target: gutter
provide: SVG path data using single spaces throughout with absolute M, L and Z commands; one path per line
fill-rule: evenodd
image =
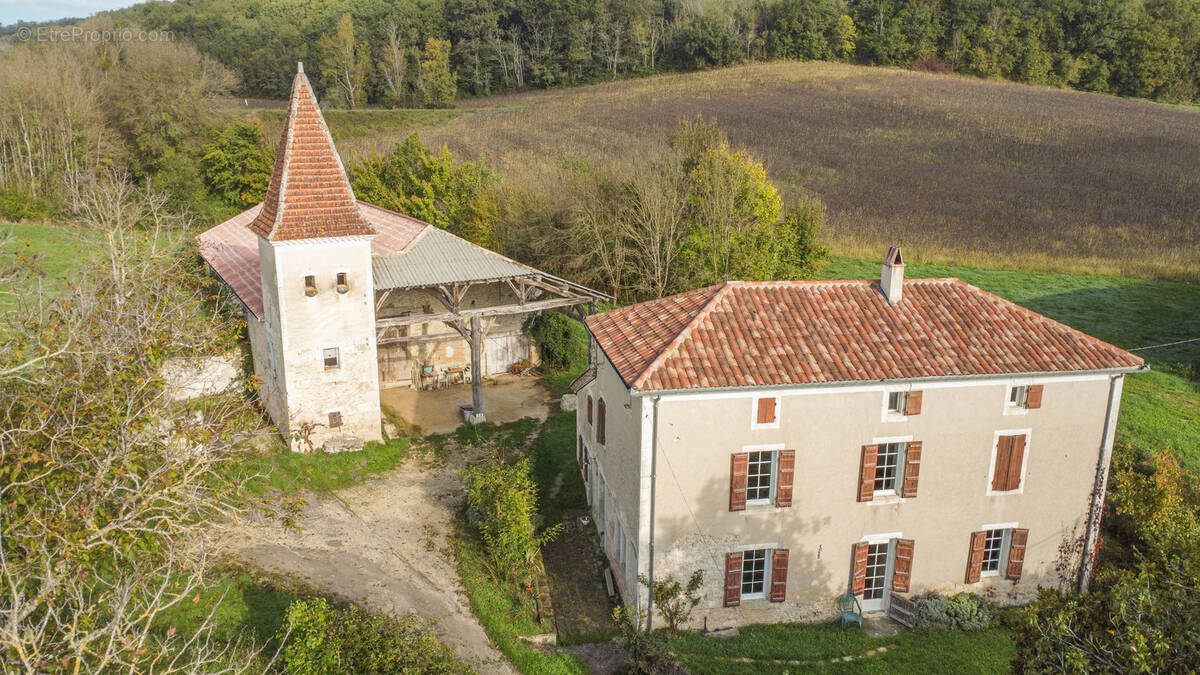
M 1077 588 L 1078 593 L 1087 592 L 1094 563 L 1094 554 L 1098 541 L 1115 436 L 1115 421 L 1118 405 L 1116 400 L 1117 382 L 1124 377 L 1124 373 L 1110 375 L 1110 386 L 1092 496 L 1080 566 Z M 1148 372 L 1150 368 L 1144 365 L 1130 372 Z
M 1121 368 L 1086 370 L 1054 371 L 969 375 L 937 376 L 913 378 L 858 380 L 827 382 L 813 382 L 765 385 L 747 385 L 712 387 L 698 387 L 679 389 L 638 390 L 630 387 L 631 396 L 638 397 L 706 393 L 743 392 L 747 390 L 762 391 L 781 391 L 802 389 L 856 387 L 888 384 L 972 381 L 985 380 L 1009 380 L 1014 378 L 1095 375 L 1107 374 L 1113 377 L 1131 373 L 1149 372 L 1149 366 L 1142 365 Z
M 647 633 L 651 632 L 653 628 L 654 599 L 653 595 L 654 573 L 654 545 L 655 537 L 654 533 L 655 517 L 657 449 L 658 427 L 658 407 L 661 396 L 654 396 L 653 401 L 651 451 L 651 472 L 649 530 L 649 545 L 648 594 Z

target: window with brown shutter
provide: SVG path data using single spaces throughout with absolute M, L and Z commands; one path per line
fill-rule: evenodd
M 590 394 L 587 398 L 587 406 L 586 410 L 587 414 L 587 421 L 589 425 L 593 424 L 593 400 Z
M 904 593 L 909 591 L 913 556 L 915 545 L 914 539 L 898 539 L 896 543 L 892 587 L 892 591 Z
M 905 410 L 905 415 L 920 415 L 922 407 L 923 392 L 918 390 L 908 392 Z
M 789 449 L 779 450 L 775 505 L 779 507 L 790 507 L 792 503 L 793 486 L 795 465 L 795 451 Z
M 1043 385 L 1030 385 L 1027 389 L 1025 408 L 1029 409 L 1037 409 L 1041 407 L 1044 387 Z
M 787 571 L 788 567 L 789 553 L 788 549 L 778 549 L 774 551 L 772 558 L 772 569 L 770 599 L 771 602 L 784 602 L 786 598 Z
M 1026 443 L 1026 435 L 1002 435 L 998 439 L 993 474 L 992 491 L 1009 491 L 1019 489 L 1021 482 L 1021 475 Z
M 747 498 L 747 482 L 749 458 L 749 452 L 732 453 L 731 460 L 731 469 L 729 511 L 745 511 Z
M 600 398 L 597 406 L 597 420 L 596 431 L 597 443 L 606 444 L 606 404 L 603 398 Z
M 965 581 L 967 583 L 975 583 L 979 581 L 981 577 L 987 535 L 987 531 L 978 531 L 971 534 L 969 553 Z
M 1006 577 L 1011 580 L 1019 580 L 1022 574 L 1026 547 L 1028 536 L 1028 529 L 1014 529 L 1011 534 L 1011 538 Z
M 873 497 L 876 472 L 877 457 L 879 448 L 879 445 L 866 445 L 862 447 L 862 452 L 860 474 L 860 480 L 857 501 L 862 502 L 870 501 Z
M 772 424 L 776 422 L 776 399 L 772 397 L 757 399 L 757 424 Z
M 905 456 L 905 466 L 901 491 L 901 496 L 905 498 L 915 498 L 917 494 L 918 482 L 920 470 L 922 447 L 922 441 L 909 441 L 907 445 Z
M 726 569 L 724 607 L 734 607 L 740 605 L 742 580 L 743 553 L 739 552 L 727 553 L 726 560 Z
M 851 592 L 856 595 L 862 594 L 865 590 L 868 555 L 869 544 L 865 542 L 860 542 L 854 545 L 852 560 Z

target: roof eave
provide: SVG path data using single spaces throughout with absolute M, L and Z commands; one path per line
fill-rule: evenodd
M 936 382 L 980 380 L 1003 380 L 1025 377 L 1060 377 L 1086 375 L 1110 375 L 1148 372 L 1151 368 L 1147 363 L 1139 366 L 1118 367 L 1103 369 L 1031 372 L 1019 372 L 996 374 L 933 376 L 928 377 L 868 380 L 854 380 L 830 382 L 815 382 L 780 384 L 712 387 L 696 387 L 680 389 L 638 389 L 630 386 L 631 395 L 637 397 L 684 394 L 733 392 L 749 390 L 770 391 L 793 389 L 820 388 L 834 388 L 876 385 L 888 383 L 916 384 L 930 382 Z

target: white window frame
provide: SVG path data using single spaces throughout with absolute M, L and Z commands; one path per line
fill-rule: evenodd
M 907 445 L 913 441 L 913 435 L 899 436 L 872 438 L 871 445 L 882 445 L 892 443 L 902 443 L 906 446 L 897 456 L 896 479 L 896 487 L 891 490 L 879 490 L 873 491 L 872 503 L 892 503 L 906 501 L 901 496 L 900 488 L 903 484 L 907 453 Z
M 1026 405 L 1016 405 L 1011 402 L 1012 391 L 1017 388 L 1024 387 L 1028 390 L 1028 388 L 1034 385 L 1032 380 L 1023 379 L 1021 380 L 1010 380 L 1004 388 L 1004 397 L 1002 403 L 1002 408 L 1004 416 L 1015 415 L 1025 415 L 1030 411 Z
M 755 395 L 752 399 L 751 414 L 750 421 L 752 430 L 769 429 L 779 429 L 781 417 L 781 396 L 775 395 Z M 775 418 L 774 422 L 762 424 L 757 423 L 759 401 L 765 399 L 775 399 Z
M 785 443 L 774 444 L 743 446 L 741 451 L 746 453 L 757 452 L 771 452 L 771 468 L 769 494 L 767 498 L 749 499 L 747 494 L 746 505 L 758 507 L 773 506 L 777 491 L 778 483 L 779 451 L 785 449 Z M 750 472 L 747 468 L 747 482 Z
M 997 563 L 997 569 L 994 571 L 988 571 L 981 569 L 980 578 L 997 577 L 1001 576 L 1008 562 L 1008 554 L 1011 544 L 1012 531 L 1020 526 L 1018 522 L 1010 522 L 1008 523 L 998 523 L 981 525 L 979 531 L 988 531 L 1001 530 L 1002 534 L 1000 544 L 1000 554 Z
M 891 532 L 865 535 L 860 539 L 860 543 L 865 543 L 869 545 L 884 544 L 888 546 L 884 575 L 883 595 L 880 599 L 867 600 L 864 595 L 862 602 L 864 611 L 882 611 L 886 609 L 891 593 L 891 580 L 894 574 L 894 567 L 896 548 L 894 542 L 903 538 L 903 532 Z M 868 609 L 867 603 L 871 603 Z
M 740 593 L 741 600 L 755 600 L 766 599 L 769 595 L 772 579 L 771 580 L 774 552 L 779 547 L 777 543 L 738 546 L 737 550 L 743 553 L 743 567 L 740 581 L 744 584 L 745 568 L 745 560 L 744 556 L 746 552 L 762 550 L 764 554 L 764 568 L 763 591 L 759 593 Z M 739 594 L 741 589 L 739 584 Z
M 319 360 L 322 364 L 323 369 L 327 372 L 334 371 L 342 369 L 344 362 L 343 356 L 339 346 L 333 346 L 329 347 L 322 347 L 319 351 Z M 326 357 L 325 352 L 332 349 L 336 351 L 337 361 L 337 365 L 332 367 L 325 364 Z
M 998 430 L 994 432 L 988 467 L 986 489 L 986 496 L 999 496 L 1019 494 L 1023 494 L 1026 483 L 1026 473 L 1032 446 L 1032 431 L 1029 427 L 1021 429 L 1008 429 Z M 1017 489 L 1005 491 L 997 491 L 992 489 L 992 483 L 996 466 L 996 458 L 998 450 L 998 443 L 1001 436 L 1023 435 L 1026 439 L 1022 461 L 1020 482 Z
M 882 393 L 881 414 L 881 422 L 902 422 L 908 420 L 908 415 L 902 412 L 900 413 L 892 412 L 889 406 L 889 400 L 892 393 L 904 393 L 907 403 L 907 395 L 911 393 L 912 389 L 912 385 L 905 385 L 903 386 L 889 386 L 885 387 Z

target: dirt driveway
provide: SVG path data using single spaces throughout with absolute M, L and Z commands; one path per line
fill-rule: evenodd
M 253 517 L 229 530 L 224 545 L 229 553 L 260 569 L 300 579 L 320 590 L 378 611 L 396 615 L 417 614 L 435 621 L 439 637 L 455 649 L 458 657 L 486 673 L 512 673 L 512 669 L 490 642 L 472 613 L 454 566 L 451 545 L 447 535 L 452 531 L 454 514 L 463 496 L 456 462 L 445 462 L 435 468 L 423 467 L 412 458 L 402 466 L 379 477 L 328 496 L 312 497 L 303 511 L 299 532 L 287 531 L 274 521 Z

